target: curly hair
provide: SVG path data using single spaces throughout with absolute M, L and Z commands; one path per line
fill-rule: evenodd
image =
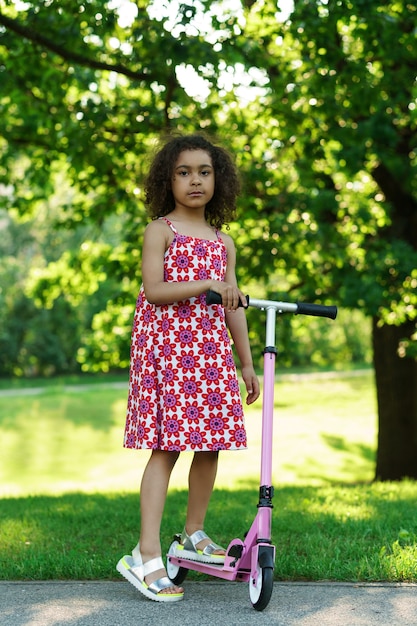
M 175 202 L 171 187 L 171 182 L 175 165 L 181 152 L 188 150 L 202 150 L 210 154 L 215 174 L 215 188 L 213 197 L 206 206 L 205 215 L 207 221 L 213 226 L 218 229 L 227 224 L 235 218 L 236 202 L 241 188 L 238 172 L 231 156 L 225 149 L 214 144 L 203 134 L 174 136 L 170 135 L 164 142 L 153 158 L 149 172 L 145 182 L 145 203 L 152 219 L 164 216 L 171 212 L 175 207 Z

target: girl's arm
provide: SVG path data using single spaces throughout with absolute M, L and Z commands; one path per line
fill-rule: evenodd
M 244 296 L 239 291 L 235 282 L 231 284 L 227 282 L 211 280 L 168 282 L 164 282 L 164 255 L 172 240 L 171 231 L 163 221 L 153 221 L 145 228 L 142 253 L 142 280 L 146 298 L 150 303 L 158 305 L 168 304 L 198 296 L 210 289 L 220 294 L 225 307 L 230 310 L 236 309 L 240 300 L 245 303 Z
M 246 401 L 248 405 L 253 403 L 260 395 L 260 390 L 259 381 L 254 370 L 251 351 L 248 334 L 248 330 L 246 317 L 244 309 L 241 308 L 233 310 L 229 310 L 225 309 L 226 321 L 232 337 L 238 356 L 240 362 L 242 377 L 244 381 L 248 395 Z M 225 241 L 228 252 L 228 260 L 226 276 L 226 281 L 237 286 L 237 282 L 235 272 L 236 254 L 233 242 L 229 237 Z
M 247 393 L 246 404 L 252 404 L 260 396 L 260 390 L 259 381 L 255 372 L 253 365 L 248 336 L 247 324 L 244 309 L 238 309 L 238 310 L 226 312 L 226 320 L 239 358 L 242 377 L 246 387 Z

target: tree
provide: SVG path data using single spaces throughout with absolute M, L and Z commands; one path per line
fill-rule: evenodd
M 290 145 L 297 172 L 297 196 L 295 220 L 301 227 L 305 242 L 313 248 L 303 275 L 300 255 L 296 270 L 304 292 L 327 293 L 330 286 L 326 274 L 330 276 L 332 289 L 338 293 L 342 304 L 362 308 L 373 318 L 373 341 L 379 420 L 379 428 L 376 476 L 381 479 L 398 479 L 405 476 L 417 477 L 417 362 L 411 346 L 416 337 L 417 220 L 416 47 L 417 6 L 413 3 L 343 0 L 331 2 L 310 2 L 298 0 L 288 28 L 284 29 L 282 44 L 272 37 L 261 42 L 273 61 L 266 69 L 270 78 L 271 94 L 268 101 L 271 119 L 279 120 L 282 131 L 277 138 L 285 148 Z M 311 267 L 320 268 L 311 281 Z M 276 93 L 284 94 L 283 100 L 276 101 Z
M 417 365 L 414 352 L 417 274 L 416 147 L 416 49 L 414 43 L 417 13 L 415 4 L 374 0 L 297 0 L 290 19 L 282 22 L 275 1 L 245 1 L 233 7 L 207 2 L 180 4 L 177 15 L 170 13 L 171 3 L 123 3 L 132 13 L 124 25 L 116 3 L 80 0 L 26 2 L 22 11 L 10 0 L 0 10 L 1 81 L 0 154 L 0 181 L 11 191 L 2 195 L 3 206 L 25 217 L 56 185 L 58 172 L 71 186 L 59 222 L 69 228 L 81 223 L 91 225 L 91 244 L 101 246 L 100 233 L 113 214 L 124 218 L 125 239 L 120 239 L 106 261 L 107 270 L 121 286 L 113 295 L 121 308 L 136 287 L 139 256 L 136 241 L 146 221 L 138 182 L 154 137 L 167 129 L 193 130 L 204 127 L 219 135 L 236 153 L 245 183 L 242 221 L 231 226 L 240 248 L 242 278 L 264 281 L 266 294 L 289 294 L 307 299 L 335 299 L 340 306 L 359 307 L 373 318 L 373 339 L 379 419 L 379 433 L 376 477 L 385 480 L 417 475 Z M 180 74 L 192 66 L 194 86 L 179 81 Z

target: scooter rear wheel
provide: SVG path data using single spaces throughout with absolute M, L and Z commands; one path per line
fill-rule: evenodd
M 265 567 L 261 568 L 258 564 L 257 572 L 258 576 L 256 582 L 251 579 L 249 585 L 249 593 L 253 608 L 258 611 L 264 610 L 269 603 L 271 597 L 273 586 L 273 568 L 269 567 Z
M 180 585 L 185 579 L 189 570 L 187 568 L 183 568 L 174 563 L 170 559 L 170 555 L 175 555 L 175 546 L 178 545 L 178 541 L 174 540 L 170 547 L 168 551 L 166 568 L 169 579 L 176 585 Z

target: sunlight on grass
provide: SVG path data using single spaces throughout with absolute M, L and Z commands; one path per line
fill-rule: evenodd
M 5 495 L 20 495 L 36 493 L 57 493 L 75 490 L 97 491 L 123 488 L 123 479 L 137 485 L 138 475 L 135 467 L 130 467 L 125 451 L 122 447 L 122 422 L 126 404 L 124 391 L 110 389 L 97 391 L 84 391 L 78 394 L 63 392 L 46 391 L 41 395 L 1 399 L 1 411 L 0 434 L 4 448 L 1 465 L 1 492 Z
M 0 397 L 0 435 L 2 443 L 2 454 L 0 464 L 0 495 L 55 494 L 71 491 L 95 492 L 137 491 L 149 453 L 122 449 L 122 445 L 127 389 L 100 386 L 96 389 L 89 387 L 82 391 L 70 391 L 59 388 L 47 388 L 35 395 L 16 394 Z M 276 386 L 274 429 L 273 484 L 318 484 L 370 481 L 373 477 L 376 430 L 376 413 L 372 373 L 368 372 L 362 375 L 334 378 L 311 377 L 281 381 Z M 261 400 L 245 412 L 249 446 L 248 450 L 221 454 L 217 483 L 218 488 L 240 488 L 258 481 L 260 466 Z M 173 489 L 186 487 L 188 469 L 193 455 L 186 453 L 181 456 L 173 473 L 171 483 Z
M 417 580 L 416 526 L 415 508 L 417 485 L 416 481 L 402 481 L 398 483 L 374 483 L 367 485 L 277 486 L 272 526 L 272 540 L 276 548 L 275 576 L 277 580 L 319 580 L 413 582 Z M 69 493 L 58 496 L 42 495 L 23 498 L 5 498 L 0 509 L 0 580 L 80 579 L 116 579 L 115 565 L 120 557 L 136 544 L 140 522 L 138 493 L 104 493 Z M 243 538 L 257 512 L 257 490 L 255 486 L 238 490 L 216 489 L 211 499 L 206 530 L 224 546 L 234 537 Z M 187 490 L 173 490 L 168 494 L 161 532 L 162 545 L 167 549 L 174 533 L 181 531 L 186 514 Z

